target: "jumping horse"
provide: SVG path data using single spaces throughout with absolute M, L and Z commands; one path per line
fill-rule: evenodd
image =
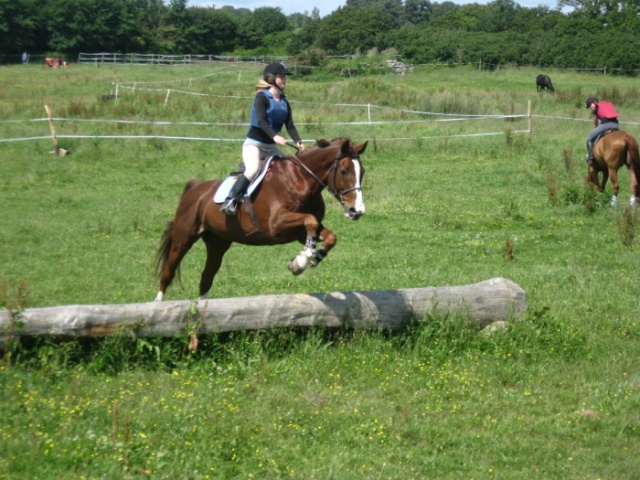
M 630 192 L 630 204 L 635 205 L 639 202 L 640 192 L 639 184 L 640 174 L 640 158 L 638 142 L 632 135 L 624 131 L 619 130 L 604 134 L 595 145 L 593 149 L 594 161 L 590 164 L 586 179 L 587 183 L 592 183 L 597 191 L 603 192 L 607 181 L 610 177 L 613 191 L 611 202 L 612 206 L 617 203 L 619 188 L 618 171 L 624 164 L 629 168 L 631 181 Z
M 198 239 L 202 239 L 206 246 L 207 259 L 200 278 L 199 299 L 206 299 L 225 254 L 233 243 L 257 246 L 284 244 L 299 241 L 305 248 L 289 262 L 288 268 L 295 275 L 299 275 L 309 266 L 316 267 L 337 243 L 337 236 L 322 223 L 325 213 L 325 204 L 322 193 L 325 188 L 342 204 L 347 219 L 358 220 L 365 212 L 362 191 L 362 182 L 365 171 L 359 156 L 366 150 L 367 143 L 356 145 L 346 138 L 337 138 L 330 141 L 318 140 L 315 146 L 296 155 L 286 156 L 270 163 L 270 170 L 250 197 L 245 197 L 236 216 L 225 215 L 214 201 L 214 195 L 223 180 L 200 181 L 192 179 L 186 184 L 174 217 L 166 226 L 157 252 L 157 272 L 160 279 L 160 289 L 155 299 L 160 302 L 179 269 L 180 262 Z M 322 243 L 321 248 L 317 248 L 317 243 Z

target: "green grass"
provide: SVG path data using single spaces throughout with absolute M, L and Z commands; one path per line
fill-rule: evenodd
M 293 278 L 285 266 L 300 247 L 295 245 L 258 248 L 235 246 L 228 253 L 210 295 L 218 298 L 279 293 L 371 290 L 468 284 L 503 275 L 526 290 L 529 311 L 505 330 L 487 337 L 458 317 L 426 318 L 402 333 L 278 329 L 203 337 L 197 352 L 189 354 L 186 333 L 173 339 L 134 339 L 125 332 L 102 340 L 57 342 L 47 338 L 15 345 L 0 366 L 0 478 L 126 478 L 511 479 L 634 479 L 640 469 L 639 311 L 637 217 L 624 209 L 629 196 L 629 175 L 621 170 L 620 206 L 608 208 L 609 193 L 595 195 L 584 188 L 584 139 L 590 127 L 583 97 L 594 93 L 618 105 L 623 127 L 638 138 L 640 116 L 636 79 L 550 71 L 557 95 L 535 93 L 535 69 L 486 71 L 428 68 L 411 74 L 331 80 L 293 77 L 288 90 L 303 139 L 346 137 L 371 143 L 362 158 L 367 170 L 365 186 L 366 215 L 358 222 L 347 222 L 329 195 L 326 224 L 338 234 L 338 245 L 320 267 Z M 54 158 L 50 139 L 0 143 L 0 306 L 11 309 L 69 304 L 131 303 L 153 300 L 158 287 L 153 271 L 154 255 L 163 227 L 172 216 L 184 183 L 191 178 L 220 178 L 235 167 L 246 126 L 191 126 L 178 122 L 246 123 L 258 67 L 210 65 L 180 68 L 75 66 L 62 72 L 33 67 L 1 67 L 0 119 L 22 121 L 0 124 L 0 139 L 49 135 L 48 123 L 23 121 L 44 117 L 43 103 L 51 104 L 54 116 L 106 122 L 55 121 L 61 146 L 72 153 Z M 173 284 L 166 299 L 194 299 L 205 253 L 199 245 L 187 256 L 182 269 L 183 286 Z M 533 135 L 511 133 L 528 127 L 527 118 L 436 122 L 444 117 L 411 111 L 462 114 L 525 114 L 531 100 Z M 236 139 L 232 141 L 61 138 L 66 135 L 163 135 Z M 118 83 L 147 81 L 158 91 L 124 91 L 117 102 L 99 99 Z M 201 96 L 173 93 L 165 105 L 166 88 L 205 93 Z M 337 124 L 366 121 L 369 102 L 375 125 Z M 500 132 L 493 136 L 454 137 L 486 132 Z M 114 124 L 112 120 L 138 120 L 140 124 Z M 152 120 L 175 122 L 169 126 L 144 123 Z

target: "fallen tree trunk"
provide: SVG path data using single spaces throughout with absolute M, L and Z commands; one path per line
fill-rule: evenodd
M 526 310 L 526 296 L 524 290 L 507 278 L 495 278 L 471 285 L 354 292 L 342 292 L 310 294 L 276 295 L 192 301 L 173 301 L 115 305 L 78 305 L 28 309 L 17 312 L 0 311 L 0 349 L 12 338 L 45 335 L 67 338 L 100 337 L 124 328 L 141 337 L 167 337 L 187 331 L 199 334 L 290 326 L 321 326 L 399 330 L 412 320 L 419 320 L 429 316 L 442 316 L 452 314 L 468 315 L 469 320 L 482 326 L 516 317 Z

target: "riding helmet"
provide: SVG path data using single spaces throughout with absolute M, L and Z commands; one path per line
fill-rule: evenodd
M 590 108 L 590 105 L 593 103 L 598 103 L 598 99 L 594 96 L 591 96 L 587 98 L 586 103 L 586 108 Z
M 275 77 L 278 75 L 289 75 L 291 74 L 287 69 L 285 65 L 279 62 L 274 62 L 269 64 L 264 68 L 263 75 L 263 79 L 268 83 L 272 85 L 275 83 Z

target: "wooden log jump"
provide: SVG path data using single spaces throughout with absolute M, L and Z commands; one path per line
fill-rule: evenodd
M 438 316 L 453 314 L 467 315 L 471 322 L 484 326 L 494 322 L 517 317 L 527 309 L 525 291 L 509 279 L 499 277 L 471 285 L 370 291 L 260 296 L 193 301 L 172 301 L 114 305 L 77 305 L 27 309 L 14 313 L 7 311 L 0 312 L 0 349 L 4 349 L 8 340 L 22 337 L 45 335 L 64 338 L 102 337 L 124 328 L 141 337 L 168 337 L 187 331 L 199 334 L 291 326 L 309 327 L 314 326 L 393 330 L 399 330 L 415 319 L 419 320 L 429 315 Z

